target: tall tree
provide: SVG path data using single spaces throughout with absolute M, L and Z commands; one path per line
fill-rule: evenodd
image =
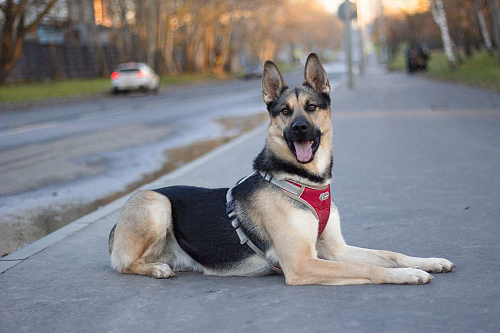
M 476 0 L 475 5 L 476 14 L 477 16 L 481 34 L 483 38 L 484 44 L 485 47 L 488 53 L 488 54 L 492 55 L 493 51 L 492 50 L 492 43 L 489 35 L 488 30 L 484 16 L 481 7 L 479 0 Z
M 456 68 L 456 60 L 455 55 L 453 51 L 453 42 L 450 36 L 449 32 L 447 19 L 442 0 L 430 0 L 430 6 L 433 17 L 440 29 L 441 35 L 446 57 L 450 68 Z
M 499 63 L 500 63 L 500 10 L 499 8 L 496 0 L 488 0 L 488 5 L 492 13 L 493 29 L 495 40 L 497 51 L 497 55 Z
M 8 0 L 0 5 L 0 9 L 3 13 L 4 17 L 4 24 L 1 32 L 0 51 L 0 85 L 4 83 L 16 65 L 22 53 L 23 44 L 26 33 L 37 27 L 43 17 L 47 14 L 58 0 L 36 1 L 22 0 L 20 1 Z M 29 13 L 34 13 L 33 18 L 30 17 Z

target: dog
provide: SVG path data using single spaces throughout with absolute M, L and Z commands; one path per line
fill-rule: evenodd
M 327 75 L 317 55 L 313 53 L 309 55 L 305 65 L 303 86 L 288 88 L 276 65 L 269 60 L 264 65 L 262 81 L 263 98 L 270 117 L 265 146 L 255 159 L 253 165 L 255 172 L 245 178 L 232 188 L 211 189 L 186 186 L 175 186 L 137 193 L 128 200 L 109 236 L 109 247 L 112 268 L 119 272 L 162 278 L 174 277 L 174 271 L 198 271 L 208 275 L 231 276 L 259 276 L 282 272 L 288 285 L 324 284 L 328 285 L 375 284 L 389 283 L 400 284 L 426 284 L 433 278 L 429 273 L 452 272 L 455 265 L 446 259 L 412 257 L 392 252 L 367 249 L 347 245 L 342 236 L 338 209 L 330 194 L 330 185 L 332 178 L 333 150 L 330 99 L 330 87 Z

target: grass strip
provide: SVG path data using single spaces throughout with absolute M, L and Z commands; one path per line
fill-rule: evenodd
M 96 78 L 94 79 L 68 80 L 44 82 L 32 82 L 7 84 L 0 87 L 0 103 L 9 103 L 28 102 L 38 100 L 93 95 L 111 93 L 111 84 L 109 78 Z M 177 76 L 165 76 L 160 78 L 160 86 L 166 86 L 180 84 L 185 84 L 203 82 L 216 79 L 214 76 L 206 74 L 184 74 Z
M 449 67 L 445 55 L 441 52 L 433 52 L 430 59 L 427 72 L 422 73 L 422 75 L 445 81 L 477 87 L 500 93 L 500 66 L 495 55 L 490 56 L 485 52 L 477 52 L 470 58 L 464 57 L 464 62 L 456 69 L 452 71 Z M 406 63 L 402 53 L 392 60 L 388 66 L 390 70 L 406 71 Z

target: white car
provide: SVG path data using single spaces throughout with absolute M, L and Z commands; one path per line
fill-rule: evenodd
M 158 92 L 159 86 L 159 77 L 150 67 L 143 63 L 139 63 L 129 62 L 131 63 L 120 64 L 117 68 L 111 75 L 111 82 L 113 93 L 118 93 L 122 91 L 138 90 Z

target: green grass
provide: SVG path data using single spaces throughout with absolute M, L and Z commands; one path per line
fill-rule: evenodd
M 69 97 L 95 95 L 109 93 L 111 90 L 110 78 L 95 78 L 97 79 L 75 80 L 71 80 L 44 82 L 17 83 L 0 86 L 0 103 L 7 103 L 28 102 L 45 99 L 62 98 Z M 185 74 L 177 76 L 165 76 L 160 78 L 160 86 L 166 86 L 176 84 L 185 84 L 208 81 L 217 78 L 208 74 Z
M 406 62 L 402 54 L 398 54 L 393 60 L 389 62 L 388 66 L 389 70 L 396 71 L 402 71 L 406 70 Z
M 479 52 L 481 53 L 476 53 L 470 58 L 464 58 L 464 63 L 459 66 L 456 70 L 450 70 L 448 66 L 447 61 L 443 53 L 439 53 L 433 54 L 429 67 L 429 76 L 439 79 L 478 87 L 493 91 L 500 92 L 500 65 L 495 55 L 490 56 L 485 52 Z
M 0 103 L 11 102 L 16 102 L 31 101 L 41 99 L 45 99 L 66 97 L 84 95 L 88 95 L 102 93 L 110 90 L 110 79 L 99 78 L 98 79 L 80 80 L 72 80 L 52 82 L 47 83 L 41 82 L 19 83 L 1 86 L 0 89 Z
M 441 52 L 432 52 L 429 64 L 428 73 L 421 73 L 423 75 L 437 79 L 481 88 L 496 92 L 500 92 L 500 66 L 495 55 L 490 56 L 485 52 L 477 52 L 470 58 L 463 57 L 464 63 L 460 65 L 457 69 L 451 70 L 448 65 L 445 55 Z M 406 70 L 404 57 L 400 55 L 389 64 L 389 69 L 394 70 Z
M 290 72 L 299 68 L 301 68 L 301 66 L 297 64 L 293 64 L 288 62 L 282 62 L 278 61 L 277 60 L 276 65 L 279 69 L 281 73 L 286 73 Z

